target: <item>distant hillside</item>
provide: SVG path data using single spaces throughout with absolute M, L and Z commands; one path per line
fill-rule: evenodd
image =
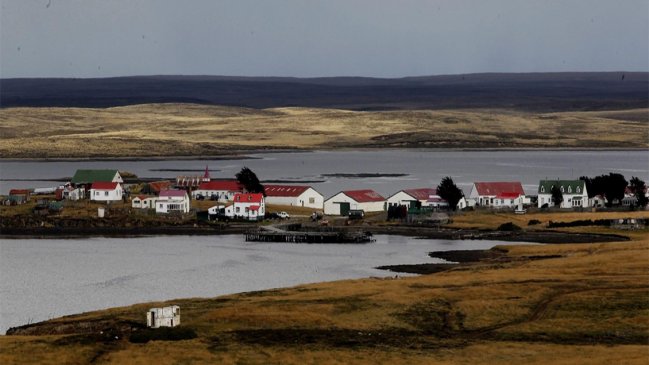
M 290 107 L 309 107 L 357 110 L 502 108 L 526 111 L 548 112 L 555 111 L 610 110 L 618 109 L 645 108 L 649 105 L 649 73 L 602 72 L 598 73 L 531 73 L 515 74 L 499 73 L 415 77 L 388 79 L 353 77 L 311 78 L 195 76 L 145 76 L 90 79 L 0 79 L 0 107 L 32 106 L 41 107 L 107 107 L 151 103 L 191 103 L 259 108 Z

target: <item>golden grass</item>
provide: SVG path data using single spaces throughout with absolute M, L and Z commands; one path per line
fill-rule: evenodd
M 430 110 L 365 112 L 330 109 L 298 108 L 253 109 L 187 104 L 147 104 L 103 109 L 83 108 L 0 108 L 0 156 L 28 158 L 65 157 L 207 155 L 222 154 L 230 149 L 269 148 L 302 148 L 307 149 L 345 147 L 485 147 L 489 148 L 512 147 L 598 148 L 602 147 L 647 148 L 646 123 L 621 120 L 619 112 L 570 112 L 546 114 L 534 114 L 501 110 Z M 648 111 L 645 108 L 627 111 L 631 115 Z
M 173 303 L 181 306 L 183 324 L 196 330 L 199 338 L 177 342 L 152 341 L 144 345 L 125 342 L 60 345 L 68 336 L 0 336 L 0 363 L 84 363 L 94 358 L 100 363 L 167 364 L 185 363 L 262 364 L 427 364 L 431 363 L 502 364 L 522 363 L 537 364 L 646 364 L 649 352 L 649 234 L 647 230 L 632 232 L 607 229 L 607 233 L 630 234 L 632 242 L 550 245 L 501 245 L 514 260 L 455 269 L 437 274 L 403 278 L 372 278 L 322 283 L 214 298 L 196 298 L 172 300 L 164 303 L 147 303 L 54 319 L 49 324 L 68 324 L 101 319 L 143 321 L 146 308 Z M 537 213 L 536 218 L 566 221 L 573 219 L 571 213 Z M 485 213 L 467 214 L 466 223 L 486 220 Z M 584 219 L 600 219 L 626 213 L 597 213 Z M 554 259 L 530 260 L 523 258 L 535 255 L 562 255 Z M 495 225 L 509 216 L 494 215 L 489 224 Z M 344 340 L 365 339 L 355 345 L 348 345 Z

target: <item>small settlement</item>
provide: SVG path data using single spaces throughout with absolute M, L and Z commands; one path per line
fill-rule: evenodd
M 212 220 L 226 220 L 258 221 L 270 217 L 267 205 L 305 208 L 312 209 L 314 219 L 323 215 L 348 217 L 352 219 L 362 219 L 367 213 L 388 212 L 388 217 L 409 218 L 424 215 L 451 208 L 434 187 L 408 188 L 400 190 L 386 198 L 374 190 L 342 190 L 327 199 L 312 186 L 285 184 L 264 184 L 265 194 L 250 192 L 236 179 L 212 179 L 207 165 L 204 174 L 195 176 L 179 176 L 174 180 L 139 182 L 126 181 L 117 169 L 79 169 L 67 183 L 55 188 L 29 189 L 13 189 L 2 200 L 2 205 L 20 205 L 26 203 L 34 196 L 47 194 L 55 196 L 50 202 L 39 198 L 39 214 L 55 213 L 64 208 L 63 201 L 80 201 L 87 200 L 106 205 L 118 202 L 128 205 L 132 211 L 171 216 L 193 214 Z M 479 181 L 472 184 L 469 194 L 461 198 L 455 209 L 508 209 L 523 214 L 528 208 L 581 209 L 601 206 L 608 201 L 601 195 L 589 196 L 585 180 L 540 180 L 536 193 L 527 196 L 520 181 Z M 628 206 L 634 205 L 636 197 L 631 188 L 627 188 L 623 198 L 618 203 Z M 559 191 L 562 197 L 560 201 L 555 196 Z M 284 211 L 280 219 L 288 216 Z

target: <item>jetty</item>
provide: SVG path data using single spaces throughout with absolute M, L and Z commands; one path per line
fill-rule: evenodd
M 245 242 L 269 242 L 292 243 L 307 243 L 311 244 L 328 243 L 370 243 L 375 241 L 371 232 L 355 231 L 352 232 L 340 230 L 336 230 L 332 228 L 311 228 L 303 229 L 300 224 L 295 224 L 282 227 L 278 226 L 266 226 L 260 227 L 256 230 L 245 233 Z

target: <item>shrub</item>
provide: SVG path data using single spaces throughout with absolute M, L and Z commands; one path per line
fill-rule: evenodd
M 503 231 L 521 231 L 522 229 L 522 228 L 511 222 L 501 224 L 498 228 L 498 230 Z
M 537 225 L 541 223 L 542 222 L 536 219 L 533 219 L 528 222 L 528 226 L 535 225 Z
M 146 343 L 150 341 L 176 341 L 196 338 L 197 336 L 196 332 L 191 328 L 178 326 L 180 327 L 161 327 L 156 329 L 150 328 L 145 329 L 132 333 L 129 338 L 129 341 L 133 343 Z

